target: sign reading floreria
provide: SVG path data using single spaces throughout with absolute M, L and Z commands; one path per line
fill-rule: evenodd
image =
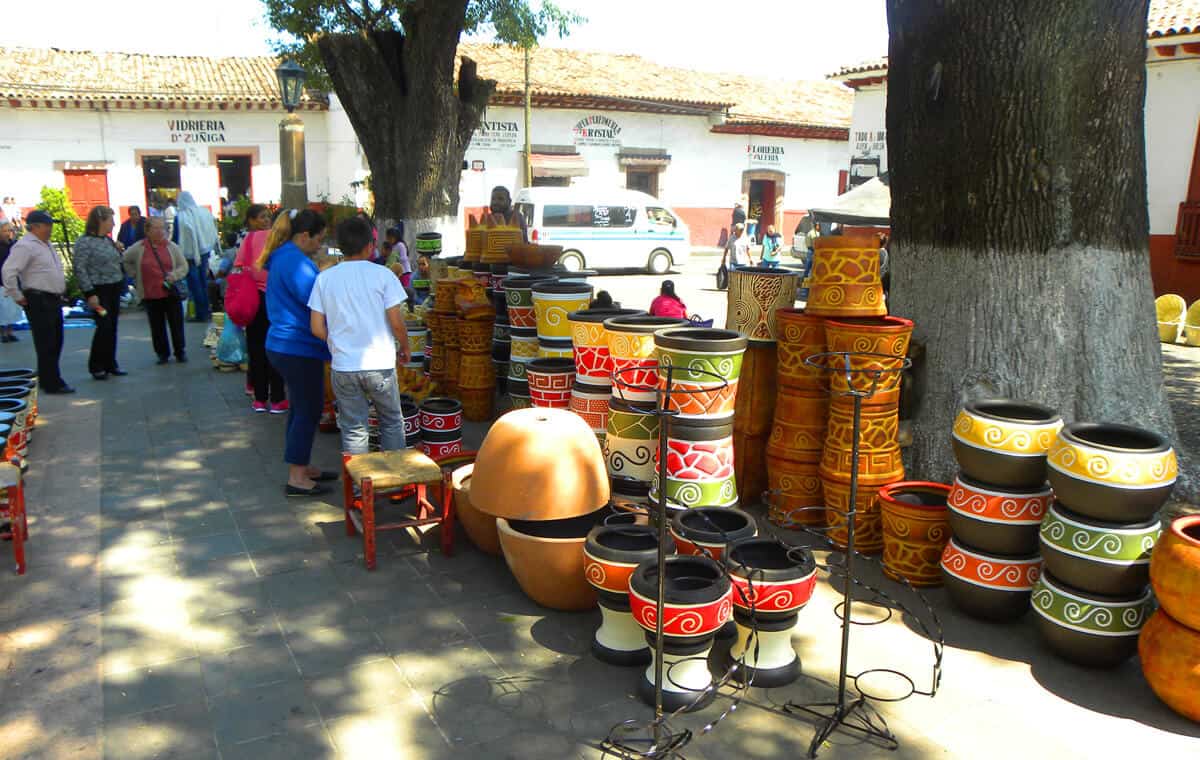
M 747 145 L 746 151 L 751 164 L 762 164 L 777 165 L 782 163 L 785 152 L 785 148 L 781 146 L 765 145 Z
M 600 115 L 592 115 L 578 121 L 572 129 L 575 145 L 619 146 L 621 129 L 620 125 L 614 120 L 608 117 Z
M 226 142 L 224 122 L 219 120 L 168 119 L 167 123 L 171 143 L 222 143 Z

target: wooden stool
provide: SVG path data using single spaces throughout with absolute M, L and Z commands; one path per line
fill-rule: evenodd
M 28 529 L 25 508 L 25 495 L 21 470 L 16 464 L 4 463 L 0 465 L 0 491 L 4 495 L 0 504 L 0 518 L 7 518 L 9 525 L 8 531 L 0 533 L 0 538 L 12 540 L 17 575 L 24 575 L 26 567 L 24 545 L 28 540 Z
M 453 512 L 448 476 L 437 462 L 414 448 L 354 455 L 343 454 L 343 484 L 346 531 L 349 537 L 362 532 L 366 565 L 369 571 L 376 568 L 376 532 L 409 528 L 432 524 L 440 524 L 441 551 L 448 556 L 453 554 Z M 376 496 L 385 494 L 396 500 L 416 496 L 417 513 L 414 519 L 381 524 L 376 524 L 375 505 Z M 427 491 L 428 485 L 441 486 L 441 510 L 428 500 Z M 355 496 L 355 486 L 361 495 Z

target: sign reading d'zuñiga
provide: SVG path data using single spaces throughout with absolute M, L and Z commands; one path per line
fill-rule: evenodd
M 218 120 L 168 119 L 167 123 L 171 143 L 222 143 L 226 142 L 224 121 Z
M 592 115 L 584 118 L 577 122 L 572 129 L 575 145 L 608 146 L 620 146 L 620 139 L 621 127 L 614 119 L 601 115 Z

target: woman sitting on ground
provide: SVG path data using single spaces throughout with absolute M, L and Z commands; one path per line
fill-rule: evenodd
M 650 307 L 650 315 L 654 316 L 687 319 L 688 315 L 686 306 L 676 295 L 673 280 L 664 280 L 661 286 L 660 295 L 654 299 Z

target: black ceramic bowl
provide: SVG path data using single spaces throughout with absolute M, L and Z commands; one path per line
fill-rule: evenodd
M 1048 476 L 1057 500 L 1077 514 L 1097 520 L 1121 523 L 1135 523 L 1150 519 L 1166 501 L 1173 488 L 1175 477 L 1166 472 L 1165 461 L 1175 458 L 1168 441 L 1159 433 L 1132 426 L 1110 423 L 1074 423 L 1063 428 L 1059 434 L 1059 445 L 1066 447 L 1049 463 Z M 1104 470 L 1109 474 L 1086 479 L 1057 462 L 1068 455 L 1078 461 L 1086 457 L 1094 463 L 1103 463 Z M 1136 470 L 1135 483 L 1117 475 Z

